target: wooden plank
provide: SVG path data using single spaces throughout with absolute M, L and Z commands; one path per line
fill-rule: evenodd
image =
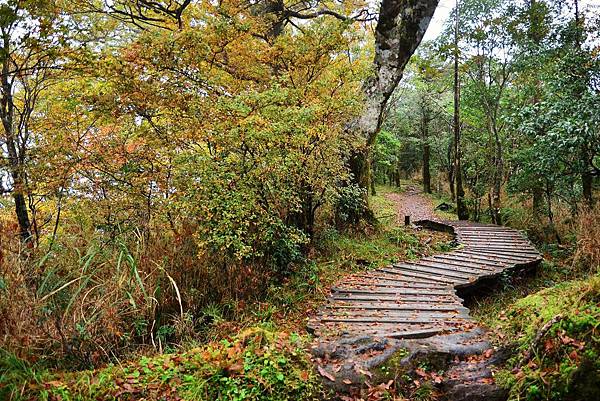
M 461 235 L 478 236 L 508 236 L 515 237 L 528 238 L 523 233 L 516 231 L 501 231 L 493 230 L 495 231 L 485 230 L 480 230 L 472 229 L 474 230 L 464 229 L 460 229 L 456 231 L 456 235 L 463 236 Z
M 408 270 L 416 272 L 423 272 L 431 274 L 439 275 L 459 279 L 469 279 L 473 277 L 473 273 L 465 272 L 453 269 L 449 267 L 430 267 L 417 263 L 412 264 L 406 263 L 404 264 L 394 264 L 393 267 L 400 269 L 403 271 Z
M 369 275 L 362 277 L 362 281 L 350 281 L 349 284 L 358 283 L 356 284 L 363 283 L 367 285 L 372 285 L 385 287 L 406 288 L 430 288 L 435 289 L 448 288 L 447 284 L 431 282 L 425 282 L 409 281 L 408 278 L 404 279 L 396 279 L 393 277 L 398 277 L 391 274 L 382 274 L 374 272 Z
M 440 305 L 433 304 L 410 302 L 395 303 L 383 302 L 372 303 L 358 302 L 341 303 L 343 302 L 338 300 L 333 303 L 329 303 L 323 307 L 326 309 L 354 309 L 356 308 L 368 310 L 379 310 L 402 311 L 449 311 L 458 312 L 463 311 L 467 312 L 470 311 L 457 301 L 455 304 L 438 304 Z
M 501 261 L 503 260 L 506 261 L 510 261 L 510 266 L 506 267 L 509 268 L 516 266 L 514 265 L 519 265 L 525 263 L 530 263 L 535 261 L 536 259 L 535 258 L 531 258 L 516 256 L 511 256 L 504 254 L 492 252 L 486 252 L 485 254 L 496 258 Z
M 498 250 L 503 250 L 501 251 L 509 250 L 518 253 L 529 255 L 539 255 L 538 251 L 533 247 L 529 245 L 525 246 L 515 246 L 508 244 L 503 245 L 497 244 L 493 244 L 481 245 L 477 244 L 467 245 L 465 243 L 465 248 L 469 248 L 479 250 L 491 250 L 489 251 Z
M 479 263 L 458 258 L 459 259 L 455 259 L 444 257 L 447 255 L 436 255 L 434 256 L 428 257 L 420 260 L 419 263 L 425 263 L 423 262 L 431 263 L 446 265 L 452 267 L 456 266 L 457 267 L 472 269 L 473 271 L 477 271 L 485 274 L 490 271 L 494 271 L 497 269 L 496 265 L 492 266 L 486 263 Z
M 408 325 L 429 324 L 433 324 L 442 322 L 447 323 L 458 323 L 465 320 L 460 318 L 448 319 L 409 319 L 389 317 L 390 318 L 364 317 L 358 317 L 354 318 L 352 317 L 344 318 L 324 317 L 319 320 L 325 323 L 329 322 L 350 323 L 378 323 L 399 324 Z
M 383 317 L 406 318 L 423 319 L 427 318 L 444 319 L 460 318 L 463 319 L 472 319 L 465 313 L 451 313 L 435 312 L 413 311 L 384 311 L 362 310 L 337 311 L 324 311 L 317 315 L 319 318 L 328 317 L 336 318 L 343 317 Z
M 410 330 L 408 326 L 404 331 L 396 325 L 387 325 L 373 328 L 371 325 L 354 324 L 352 331 L 375 336 L 386 337 L 398 339 L 413 339 L 426 338 L 435 335 L 455 331 L 456 329 L 452 327 L 437 327 L 431 326 Z M 348 332 L 347 328 L 338 328 L 338 331 Z
M 503 240 L 495 241 L 491 241 L 480 239 L 466 239 L 462 238 L 464 239 L 459 240 L 461 244 L 468 245 L 476 245 L 490 247 L 501 246 L 501 247 L 505 246 L 514 247 L 521 247 L 528 248 L 530 245 L 528 241 L 507 241 Z
M 452 255 L 452 257 L 461 258 L 467 258 L 473 261 L 480 263 L 485 263 L 491 266 L 496 266 L 499 268 L 505 268 L 511 265 L 511 261 L 501 261 L 495 258 L 477 253 L 469 251 L 465 249 L 465 250 L 456 251 L 453 253 L 448 255 Z
M 386 280 L 412 284 L 413 283 L 432 285 L 445 286 L 445 284 L 435 283 L 428 279 L 421 279 L 410 277 L 403 277 L 399 276 L 395 273 L 386 273 L 379 270 L 372 270 L 368 274 L 360 275 L 361 277 L 372 278 L 377 278 L 382 277 Z
M 470 277 L 480 275 L 485 275 L 496 272 L 494 269 L 486 268 L 477 268 L 469 266 L 465 264 L 449 263 L 447 261 L 441 262 L 432 261 L 427 259 L 423 259 L 418 262 L 418 265 L 423 265 L 428 266 L 439 269 L 442 269 L 446 271 L 450 271 L 467 274 L 467 277 Z
M 444 283 L 448 283 L 454 284 L 458 281 L 450 277 L 440 276 L 431 275 L 429 274 L 417 273 L 410 271 L 401 271 L 397 269 L 392 270 L 391 268 L 382 268 L 378 271 L 383 271 L 389 273 L 401 275 L 408 277 L 423 278 L 434 281 Z
M 410 288 L 394 289 L 390 289 L 378 287 L 375 289 L 361 289 L 351 288 L 337 287 L 333 287 L 331 291 L 338 294 L 348 293 L 355 294 L 371 294 L 375 295 L 384 294 L 391 294 L 414 295 L 446 295 L 450 293 L 446 290 L 418 289 Z
M 385 295 L 355 294 L 332 294 L 330 299 L 336 300 L 359 301 L 371 301 L 375 302 L 390 301 L 401 303 L 405 302 L 422 303 L 453 303 L 457 301 L 453 296 L 443 297 L 438 296 L 432 297 L 428 297 L 424 296 L 420 297 L 416 296 L 405 296 L 397 295 L 393 296 Z
M 475 260 L 472 258 L 452 253 L 447 254 L 435 255 L 431 257 L 437 260 L 444 261 L 444 263 L 457 264 L 466 263 L 470 265 L 483 266 L 488 270 L 497 270 L 499 267 L 498 263 L 494 262 L 490 260 Z
M 499 264 L 504 264 L 504 269 L 510 268 L 516 264 L 524 263 L 524 259 L 520 258 L 512 257 L 504 255 L 484 254 L 480 252 L 473 254 L 472 253 L 473 257 L 478 257 L 482 258 L 485 257 L 489 259 L 494 261 Z
M 521 236 L 509 235 L 498 235 L 496 234 L 492 235 L 470 234 L 462 233 L 456 236 L 458 240 L 488 240 L 495 241 L 499 240 L 516 241 L 524 241 L 529 242 L 528 239 Z
M 540 254 L 535 251 L 530 251 L 532 252 L 521 250 L 516 250 L 508 248 L 490 248 L 470 247 L 471 250 L 479 252 L 494 253 L 504 254 L 508 256 L 522 257 L 527 258 L 532 258 L 540 257 Z

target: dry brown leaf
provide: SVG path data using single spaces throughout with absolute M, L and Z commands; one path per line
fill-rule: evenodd
M 328 379 L 333 382 L 335 382 L 335 377 L 326 371 L 323 367 L 319 366 L 318 365 L 317 369 L 319 373 L 320 374 L 324 377 Z

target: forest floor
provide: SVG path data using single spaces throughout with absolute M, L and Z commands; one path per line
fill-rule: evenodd
M 279 284 L 272 286 L 264 298 L 251 302 L 212 307 L 207 313 L 214 317 L 209 325 L 187 343 L 172 344 L 171 353 L 134 356 L 93 370 L 73 372 L 35 362 L 26 361 L 0 350 L 0 399 L 15 400 L 46 399 L 51 400 L 184 399 L 207 400 L 244 399 L 267 400 L 328 400 L 331 395 L 322 385 L 323 375 L 314 369 L 310 357 L 311 336 L 305 333 L 306 320 L 325 300 L 331 286 L 346 275 L 363 272 L 392 263 L 447 251 L 451 248 L 451 235 L 404 227 L 404 215 L 410 215 L 413 222 L 423 218 L 456 219 L 451 213 L 433 210 L 446 199 L 422 193 L 418 184 L 405 182 L 401 188 L 377 187 L 378 195 L 371 197 L 371 205 L 382 226 L 377 230 L 343 234 L 332 229 L 317 241 L 319 245 L 295 274 Z M 564 251 L 540 244 L 546 259 L 535 274 L 525 277 L 505 277 L 494 289 L 470 302 L 471 314 L 491 335 L 494 345 L 511 350 L 511 359 L 496 378 L 511 390 L 511 399 L 567 399 L 562 396 L 592 389 L 585 399 L 596 399 L 598 388 L 600 306 L 600 280 L 595 273 L 574 269 Z M 418 385 L 407 388 L 374 388 L 365 399 L 430 400 L 435 398 L 435 378 L 418 376 Z M 562 312 L 564 316 L 541 341 L 535 341 L 539 328 Z M 530 347 L 536 349 L 524 366 L 516 367 Z M 590 372 L 578 381 L 581 387 L 573 388 L 573 379 Z
M 384 194 L 385 198 L 393 202 L 396 213 L 396 225 L 400 225 L 404 224 L 404 216 L 410 216 L 412 222 L 425 219 L 434 220 L 440 219 L 434 210 L 434 204 L 431 198 L 426 197 L 420 189 L 414 185 L 407 185 L 402 192 L 388 192 Z

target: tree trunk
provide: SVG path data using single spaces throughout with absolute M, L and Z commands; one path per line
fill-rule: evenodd
M 492 219 L 494 224 L 501 225 L 502 223 L 502 219 L 500 214 L 501 202 L 501 189 L 503 177 L 503 171 L 504 167 L 502 151 L 502 147 L 497 130 L 494 127 L 495 151 L 495 169 L 491 201 Z
M 457 1 L 455 11 L 455 37 L 454 60 L 454 134 L 455 156 L 455 168 L 454 172 L 456 187 L 456 192 L 457 212 L 459 220 L 464 220 L 468 219 L 468 213 L 464 199 L 464 190 L 462 182 L 461 152 L 460 141 L 460 93 L 459 70 L 459 54 L 458 50 L 459 24 L 459 13 L 458 0 Z
M 421 41 L 437 5 L 439 0 L 383 0 L 381 4 L 378 21 L 375 31 L 375 52 L 373 64 L 373 75 L 363 84 L 363 91 L 365 98 L 365 103 L 361 115 L 349 125 L 349 130 L 357 135 L 363 140 L 364 146 L 356 150 L 352 156 L 349 164 L 355 183 L 367 191 L 370 183 L 369 170 L 371 148 L 381 127 L 383 112 L 389 98 L 402 77 L 403 71 L 408 61 Z
M 582 173 L 581 177 L 583 196 L 585 202 L 588 206 L 592 207 L 594 206 L 593 189 L 593 176 L 589 170 L 589 168 L 586 164 Z
M 543 188 L 539 184 L 535 183 L 532 189 L 532 204 L 534 217 L 540 221 L 543 214 L 543 202 L 544 204 L 543 195 Z
M 430 147 L 428 139 L 427 129 L 425 128 L 423 132 L 423 156 L 422 160 L 423 164 L 422 169 L 423 187 L 424 193 L 431 193 L 431 185 L 430 162 Z
M 447 173 L 448 183 L 452 201 L 456 201 L 455 194 L 455 188 L 454 183 L 455 185 L 454 169 L 453 148 L 454 146 L 452 138 L 451 139 L 448 146 L 447 153 Z
M 0 115 L 5 135 L 6 146 L 8 154 L 8 163 L 13 185 L 12 195 L 15 203 L 15 211 L 19 226 L 19 234 L 23 242 L 27 243 L 31 241 L 30 221 L 27 209 L 23 160 L 23 155 L 19 155 L 14 129 L 13 117 L 14 115 L 13 90 L 9 75 L 10 71 L 8 54 L 10 54 L 10 39 L 6 33 L 3 38 L 3 50 L 6 55 L 2 65 L 2 75 L 1 79 L 2 91 L 0 103 Z
M 376 175 L 374 162 L 371 166 L 370 182 L 371 194 L 372 196 L 376 196 L 375 175 Z

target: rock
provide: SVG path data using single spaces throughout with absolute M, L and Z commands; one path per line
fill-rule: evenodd
M 324 378 L 324 384 L 340 394 L 355 394 L 363 388 L 367 379 L 372 386 L 406 375 L 419 378 L 415 373 L 420 366 L 428 366 L 432 372 L 445 371 L 441 381 L 436 384 L 446 399 L 454 401 L 471 400 L 489 400 L 493 401 L 506 399 L 506 393 L 492 382 L 491 365 L 499 360 L 494 354 L 485 357 L 490 347 L 484 331 L 478 327 L 469 331 L 438 335 L 422 339 L 398 339 L 366 336 L 329 339 L 319 339 L 312 350 L 319 366 L 324 368 L 335 379 Z M 481 361 L 474 363 L 467 361 L 475 355 L 481 356 Z

